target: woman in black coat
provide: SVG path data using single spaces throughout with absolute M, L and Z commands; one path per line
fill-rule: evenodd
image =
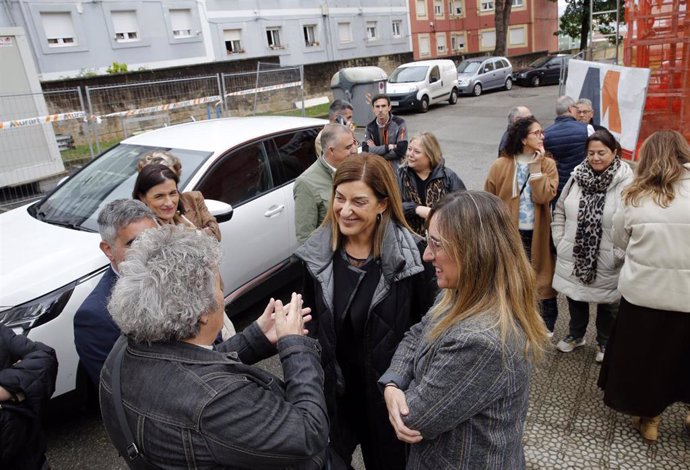
M 0 325 L 0 468 L 33 469 L 41 469 L 45 462 L 46 443 L 41 424 L 40 413 L 54 391 L 57 372 L 57 360 L 53 349 L 39 342 L 33 342 L 23 335 L 17 335 L 4 325 Z
M 421 236 L 425 236 L 425 224 L 430 211 L 443 199 L 446 194 L 466 189 L 464 184 L 457 174 L 445 165 L 440 145 L 433 133 L 429 132 L 424 132 L 413 137 L 408 145 L 405 163 L 398 170 L 398 177 L 406 220 L 412 229 Z
M 341 163 L 334 177 L 331 205 L 324 222 L 295 253 L 305 265 L 304 305 L 312 308 L 312 321 L 307 325 L 311 335 L 319 339 L 322 349 L 322 363 L 325 375 L 324 391 L 329 414 L 331 446 L 348 465 L 356 445 L 361 445 L 366 470 L 396 470 L 405 468 L 405 447 L 396 437 L 389 422 L 386 406 L 377 384 L 378 378 L 387 370 L 390 360 L 405 332 L 423 316 L 431 305 L 435 291 L 432 267 L 422 263 L 423 241 L 407 227 L 394 174 L 389 164 L 380 156 L 366 153 L 352 156 Z

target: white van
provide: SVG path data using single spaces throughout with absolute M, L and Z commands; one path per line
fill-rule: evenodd
M 394 109 L 415 109 L 423 113 L 428 111 L 429 105 L 446 100 L 451 104 L 456 104 L 458 99 L 458 83 L 456 66 L 452 60 L 429 60 L 413 62 L 400 65 L 389 77 L 386 87 L 386 93 L 391 100 L 391 104 Z

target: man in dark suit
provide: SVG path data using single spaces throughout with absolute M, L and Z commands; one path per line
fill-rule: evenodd
M 111 202 L 105 206 L 98 216 L 99 233 L 102 239 L 99 246 L 111 263 L 95 288 L 84 301 L 76 313 L 74 319 L 74 336 L 76 349 L 82 364 L 93 383 L 98 386 L 102 366 L 120 334 L 120 330 L 114 322 L 107 307 L 111 291 L 118 277 L 118 266 L 124 259 L 129 246 L 144 230 L 157 227 L 154 214 L 145 204 L 137 200 L 120 199 Z

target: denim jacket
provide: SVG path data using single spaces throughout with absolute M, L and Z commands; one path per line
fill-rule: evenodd
M 245 363 L 252 363 L 271 355 L 275 350 L 255 323 L 212 350 L 182 342 L 144 344 L 129 340 L 121 368 L 121 387 L 126 417 L 139 448 L 149 462 L 161 468 L 302 469 L 321 468 L 324 463 L 329 427 L 323 391 L 323 373 L 320 363 L 320 347 L 317 340 L 292 334 L 279 340 L 277 346 L 285 382 L 263 370 Z M 110 354 L 101 372 L 100 396 L 103 421 L 111 439 L 121 455 L 126 455 L 124 437 L 119 428 L 112 400 L 111 373 L 115 354 Z

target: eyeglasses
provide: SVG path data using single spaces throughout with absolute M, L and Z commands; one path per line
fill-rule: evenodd
M 528 132 L 528 134 L 534 135 L 538 137 L 544 137 L 544 133 L 543 130 L 535 130 L 537 131 Z
M 440 240 L 438 240 L 430 236 L 429 232 L 427 231 L 425 235 L 427 245 L 434 257 L 441 251 L 443 250 L 443 246 Z
M 585 115 L 588 114 L 593 113 L 593 110 L 579 110 L 578 109 L 577 114 L 581 115 Z

